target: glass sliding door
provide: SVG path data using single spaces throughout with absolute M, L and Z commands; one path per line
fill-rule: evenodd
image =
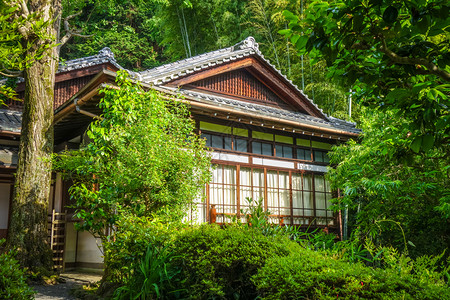
M 237 212 L 236 181 L 236 166 L 215 165 L 212 171 L 212 179 L 209 185 L 209 205 L 215 205 L 217 216 L 216 223 L 229 223 Z
M 202 220 L 209 222 L 208 216 L 211 205 L 215 205 L 217 214 L 216 223 L 230 223 L 236 217 L 243 222 L 247 222 L 245 214 L 249 211 L 249 204 L 247 198 L 253 199 L 253 206 L 262 198 L 262 207 L 270 212 L 270 222 L 277 224 L 336 226 L 334 214 L 330 209 L 331 205 L 332 194 L 330 185 L 323 174 L 277 170 L 260 168 L 223 165 L 215 165 L 212 170 L 212 179 L 208 186 L 206 203 L 198 200 L 197 205 L 198 209 L 196 215 Z
M 330 201 L 332 197 L 331 189 L 329 183 L 323 175 L 314 175 L 315 195 L 316 212 L 317 222 L 318 225 L 332 225 L 334 221 L 333 218 L 333 213 L 330 209 L 331 203 Z

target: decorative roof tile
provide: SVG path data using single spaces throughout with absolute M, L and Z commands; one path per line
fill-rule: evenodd
M 0 109 L 0 131 L 8 131 L 13 132 L 20 133 L 21 130 L 22 112 L 5 109 Z
M 119 69 L 124 69 L 116 61 L 113 53 L 110 48 L 106 47 L 97 52 L 99 53 L 92 56 L 60 62 L 57 73 L 65 72 L 84 68 L 109 62 Z
M 114 55 L 110 48 L 106 47 L 98 51 L 98 54 L 91 56 L 70 60 L 59 62 L 57 73 L 66 72 L 89 67 L 106 63 L 110 63 L 119 69 L 125 69 L 117 63 L 114 57 Z M 25 81 L 21 76 L 17 80 L 18 83 Z M 0 85 L 5 84 L 6 79 L 2 79 L 4 80 L 0 80 Z
M 18 148 L 10 147 L 0 146 L 0 166 L 3 167 L 13 167 L 17 166 L 18 156 Z

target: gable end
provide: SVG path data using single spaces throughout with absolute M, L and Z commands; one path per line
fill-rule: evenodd
M 224 73 L 193 82 L 185 86 L 185 88 L 221 94 L 246 101 L 254 102 L 260 104 L 267 105 L 290 110 L 296 110 L 284 101 L 264 84 L 253 76 L 245 69 L 240 69 L 225 73 Z

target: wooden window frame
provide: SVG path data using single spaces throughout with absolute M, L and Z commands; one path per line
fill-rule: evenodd
M 211 188 L 215 185 L 221 185 L 223 194 L 226 186 L 234 187 L 236 204 L 235 213 L 230 213 L 240 219 L 242 216 L 240 212 L 242 207 L 247 205 L 243 203 L 244 199 L 241 198 L 242 189 L 249 191 L 252 198 L 255 196 L 256 189 L 262 192 L 264 201 L 263 206 L 265 210 L 271 213 L 269 217 L 275 219 L 284 220 L 279 224 L 283 224 L 285 220 L 289 220 L 289 224 L 295 226 L 305 226 L 328 227 L 337 228 L 339 221 L 334 213 L 330 215 L 328 202 L 329 196 L 333 198 L 333 191 L 327 193 L 327 181 L 324 173 L 316 172 L 307 172 L 303 170 L 287 170 L 280 168 L 272 167 L 250 166 L 238 164 L 231 165 L 225 164 L 214 164 L 222 169 L 222 178 L 224 178 L 224 166 L 234 166 L 233 171 L 235 174 L 235 183 L 231 184 L 227 183 L 210 183 L 207 187 L 207 212 L 206 214 L 209 218 L 209 211 L 211 203 Z M 325 216 L 318 216 L 318 201 L 317 196 L 321 192 L 324 196 L 323 201 L 325 201 L 324 207 L 319 210 L 325 211 Z M 247 169 L 250 173 L 249 181 L 250 185 L 244 185 L 241 181 L 241 169 Z M 277 187 L 268 187 L 268 173 L 276 172 Z M 289 207 L 281 206 L 280 201 L 280 192 L 287 192 L 289 196 Z M 278 206 L 269 206 L 268 194 L 272 191 L 276 191 L 277 200 Z M 218 215 L 222 214 L 222 223 L 227 223 L 225 215 L 229 215 L 226 211 L 224 203 L 216 204 L 219 209 Z M 288 179 L 287 188 L 280 188 L 280 171 L 288 175 Z M 305 192 L 309 193 L 312 203 L 312 207 L 308 208 L 312 213 L 305 212 Z M 263 177 L 261 186 L 255 186 L 254 175 L 256 170 L 262 173 Z M 294 207 L 293 202 L 293 192 L 299 193 L 301 197 L 301 207 Z M 316 191 L 316 176 L 320 176 L 323 181 L 324 191 Z M 301 184 L 295 190 L 293 187 L 293 174 L 300 175 Z M 304 180 L 306 175 L 309 175 L 311 180 L 309 189 L 305 189 Z M 289 215 L 285 215 L 280 212 L 289 211 Z M 225 193 L 221 196 L 225 201 Z M 233 207 L 234 205 L 230 204 L 225 206 Z M 299 223 L 295 223 L 298 218 Z M 295 208 L 297 213 L 293 212 Z

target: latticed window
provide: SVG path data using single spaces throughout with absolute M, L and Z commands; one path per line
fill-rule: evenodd
M 212 179 L 207 188 L 206 195 L 206 202 L 199 202 L 199 215 L 203 222 L 209 221 L 208 216 L 208 210 L 214 204 L 217 214 L 216 223 L 228 223 L 234 218 L 240 218 L 244 223 L 247 219 L 241 214 L 241 210 L 245 212 L 248 208 L 247 197 L 256 200 L 263 199 L 264 208 L 270 212 L 270 221 L 274 223 L 305 225 L 336 225 L 333 213 L 330 209 L 332 195 L 329 183 L 322 174 L 314 173 L 304 173 L 257 168 L 222 165 L 215 165 L 212 171 Z
M 325 163 L 329 163 L 327 152 L 331 149 L 332 145 L 328 143 L 319 141 L 300 135 L 291 134 L 291 136 L 246 129 L 237 127 L 231 127 L 202 121 L 200 124 L 201 137 L 206 140 L 206 146 L 217 150 L 221 149 L 242 152 L 250 152 L 257 155 L 272 156 L 290 159 L 295 159 Z

